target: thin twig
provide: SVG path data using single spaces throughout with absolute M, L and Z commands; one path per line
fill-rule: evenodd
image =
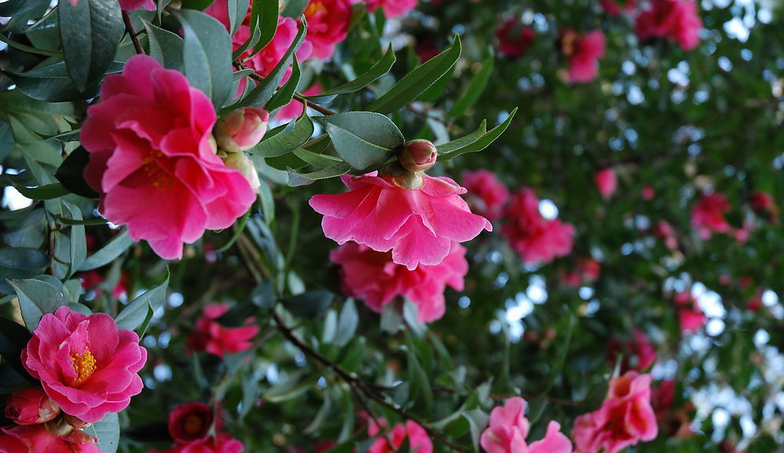
M 132 21 L 128 12 L 123 10 L 122 15 L 126 30 L 131 39 L 137 54 L 146 54 L 140 42 L 137 37 L 137 34 L 134 28 Z
M 325 115 L 334 115 L 338 113 L 327 108 L 321 106 L 307 99 L 299 93 L 294 93 L 294 99 L 300 102 L 304 105 Z

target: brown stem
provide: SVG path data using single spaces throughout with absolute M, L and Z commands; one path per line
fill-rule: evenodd
M 304 106 L 309 107 L 325 115 L 334 115 L 338 113 L 327 108 L 321 106 L 307 99 L 298 93 L 294 93 L 294 99 L 302 103 Z
M 131 19 L 127 11 L 122 11 L 122 15 L 126 30 L 131 39 L 137 54 L 146 54 L 138 38 Z

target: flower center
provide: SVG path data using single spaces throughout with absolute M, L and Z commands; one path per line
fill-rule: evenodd
M 304 15 L 309 19 L 315 15 L 321 12 L 326 12 L 326 8 L 321 1 L 312 1 L 304 11 Z
M 158 150 L 153 150 L 148 156 L 143 159 L 144 171 L 153 186 L 162 191 L 168 189 L 172 184 L 172 180 L 166 172 L 162 170 L 156 161 L 156 159 L 164 157 L 163 156 L 162 152 Z
M 77 376 L 73 383 L 76 384 L 82 384 L 97 370 L 97 361 L 89 350 L 87 346 L 85 346 L 85 350 L 83 354 L 73 353 L 71 355 L 72 363 Z
M 189 415 L 185 421 L 184 426 L 184 430 L 189 434 L 193 435 L 197 434 L 201 432 L 203 427 L 203 422 L 201 418 L 195 415 Z

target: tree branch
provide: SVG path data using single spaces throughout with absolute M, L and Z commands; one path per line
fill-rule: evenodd
M 125 26 L 126 31 L 131 39 L 137 54 L 146 54 L 138 38 L 131 19 L 128 12 L 123 10 L 122 15 Z

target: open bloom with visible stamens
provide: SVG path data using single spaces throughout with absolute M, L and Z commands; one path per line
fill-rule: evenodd
M 114 320 L 108 314 L 100 313 L 87 316 L 62 306 L 53 314 L 49 313 L 44 315 L 27 346 L 22 352 L 22 364 L 33 377 L 40 380 L 46 393 L 65 413 L 90 423 L 98 422 L 108 413 L 121 411 L 128 406 L 131 397 L 141 392 L 143 384 L 138 372 L 146 363 L 147 351 L 139 345 L 138 335 L 130 330 L 118 328 Z
M 312 208 L 324 216 L 322 227 L 326 236 L 341 244 L 353 241 L 381 252 L 392 251 L 393 263 L 404 265 L 410 270 L 416 269 L 418 265 L 438 265 L 448 255 L 454 242 L 463 242 L 474 238 L 484 229 L 492 232 L 492 226 L 486 218 L 471 213 L 466 202 L 459 196 L 467 192 L 450 178 L 422 175 L 423 183 L 421 188 L 408 190 L 398 187 L 389 176 L 380 177 L 375 172 L 360 176 L 343 175 L 341 180 L 351 189 L 347 193 L 314 195 L 309 203 Z

